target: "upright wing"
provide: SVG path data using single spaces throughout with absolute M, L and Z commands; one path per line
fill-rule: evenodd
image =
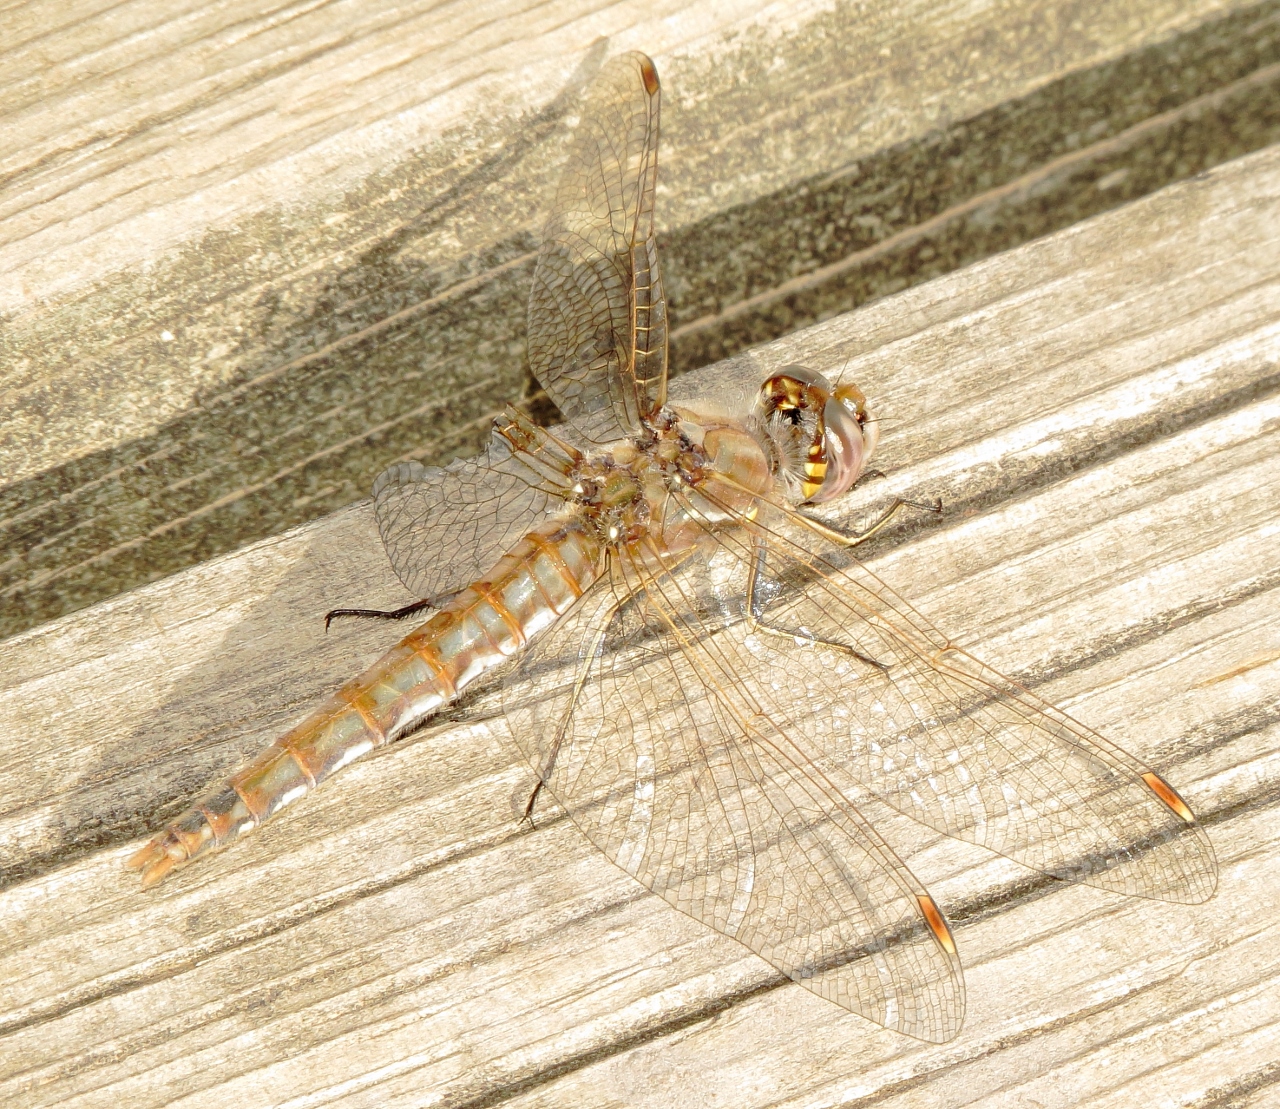
M 720 562 L 733 566 L 739 582 L 755 570 L 757 630 L 741 635 L 743 672 L 754 674 L 753 691 L 768 714 L 787 722 L 798 742 L 838 781 L 853 781 L 895 809 L 937 831 L 984 846 L 1041 872 L 1130 895 L 1187 903 L 1207 901 L 1216 886 L 1216 864 L 1210 841 L 1178 794 L 1138 759 L 954 646 L 847 552 L 807 534 L 802 547 L 786 529 L 753 522 L 748 530 L 718 532 Z
M 808 765 L 788 734 L 768 716 L 734 674 L 739 659 L 720 650 L 721 615 L 693 598 L 707 573 L 701 558 L 656 574 L 622 552 L 594 593 L 540 638 L 506 687 L 506 716 L 516 740 L 545 783 L 580 829 L 614 862 L 682 912 L 743 943 L 806 988 L 885 1027 L 936 1043 L 954 1037 L 964 1017 L 964 982 L 950 932 L 927 892 L 846 799 Z
M 447 467 L 425 467 L 414 461 L 396 463 L 381 474 L 373 486 L 375 511 L 381 537 L 396 575 L 416 597 L 429 598 L 454 593 L 481 577 L 516 541 L 562 505 L 568 482 L 566 476 L 577 454 L 511 409 L 497 419 L 486 453 L 477 458 L 451 462 Z
M 637 435 L 641 421 L 666 399 L 667 325 L 653 226 L 659 123 L 659 84 L 653 64 L 645 55 L 632 52 L 609 61 L 591 86 L 573 139 L 540 250 L 529 304 L 528 347 L 532 371 L 554 402 L 587 440 L 596 444 Z

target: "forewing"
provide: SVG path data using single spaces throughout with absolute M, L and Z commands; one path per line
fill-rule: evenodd
M 635 564 L 615 560 L 609 576 L 568 617 L 543 635 L 507 686 L 506 717 L 518 744 L 577 826 L 615 863 L 682 912 L 743 943 L 811 991 L 888 1028 L 935 1043 L 954 1037 L 963 1019 L 964 993 L 960 965 L 945 924 L 920 884 L 839 792 L 809 768 L 788 735 L 763 713 L 735 674 L 748 659 L 720 637 L 729 623 L 706 588 L 706 567 L 696 556 L 666 574 L 653 575 Z M 926 904 L 938 931 L 926 922 Z
M 512 409 L 498 418 L 486 452 L 477 458 L 455 461 L 444 467 L 426 467 L 414 461 L 396 463 L 377 477 L 372 491 L 381 539 L 397 576 L 416 597 L 433 598 L 454 593 L 481 577 L 514 543 L 553 512 L 563 508 L 572 458 L 560 443 Z
M 758 684 L 754 689 L 766 711 L 782 720 L 838 781 L 843 774 L 895 809 L 938 831 L 979 844 L 1042 872 L 1130 895 L 1194 904 L 1210 898 L 1216 885 L 1216 863 L 1208 838 L 1179 797 L 1142 762 L 1022 687 L 959 650 L 847 552 L 807 533 L 802 546 L 792 529 L 754 524 L 755 539 L 745 530 L 719 532 L 721 555 L 745 568 L 766 544 L 757 587 L 761 627 L 744 636 Z
M 531 370 L 564 415 L 589 442 L 600 443 L 638 435 L 641 418 L 654 410 L 666 396 L 667 322 L 653 227 L 659 122 L 659 86 L 653 64 L 645 55 L 632 52 L 611 60 L 601 71 L 588 92 L 543 238 L 529 304 L 528 345 Z

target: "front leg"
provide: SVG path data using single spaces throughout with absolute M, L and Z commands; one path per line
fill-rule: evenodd
M 844 547 L 855 547 L 870 538 L 887 525 L 892 518 L 903 508 L 912 508 L 937 516 L 941 516 L 942 508 L 941 498 L 937 498 L 932 504 L 924 504 L 895 497 L 877 519 L 865 531 L 848 533 L 832 527 L 802 511 L 798 508 L 789 508 L 789 514 L 804 525 L 825 538 Z

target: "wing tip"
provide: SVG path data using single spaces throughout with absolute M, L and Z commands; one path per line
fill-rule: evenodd
M 948 955 L 955 956 L 957 951 L 953 935 L 944 917 L 931 897 L 926 894 L 918 894 L 917 899 L 920 909 L 936 941 Z
M 1149 771 L 1141 775 L 1143 781 L 1164 805 L 1187 824 L 1195 823 L 1194 815 L 1184 800 L 1170 784 L 1157 774 Z
M 935 1044 L 944 1044 L 952 1041 L 959 1035 L 963 1026 L 963 1015 L 959 1019 L 952 1021 L 942 1021 L 936 1024 L 898 1028 L 891 1030 L 924 1043 Z
M 650 96 L 656 95 L 660 87 L 657 72 L 653 62 L 647 55 L 639 54 L 640 71 L 646 92 Z
M 411 459 L 398 461 L 385 468 L 376 478 L 371 489 L 371 495 L 375 502 L 386 492 L 398 490 L 406 485 L 423 481 L 430 470 L 439 470 L 439 467 L 426 467 L 420 462 Z

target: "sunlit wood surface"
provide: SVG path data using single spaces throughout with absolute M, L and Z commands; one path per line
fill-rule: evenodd
M 880 0 L 855 12 L 812 0 L 781 6 L 762 0 L 557 0 L 499 5 L 340 0 L 324 4 L 253 0 L 16 2 L 7 5 L 0 51 L 0 312 L 17 324 L 8 341 L 23 359 L 0 374 L 13 408 L 0 448 L 6 482 L 154 429 L 166 419 L 267 368 L 285 374 L 289 357 L 320 356 L 315 349 L 278 350 L 262 364 L 265 347 L 307 343 L 285 321 L 323 314 L 318 298 L 334 299 L 331 344 L 390 313 L 368 304 L 369 319 L 353 315 L 362 299 L 391 295 L 388 276 L 352 269 L 353 258 L 376 248 L 434 276 L 437 296 L 482 278 L 513 233 L 540 229 L 575 98 L 606 57 L 632 48 L 650 53 L 675 99 L 664 122 L 662 228 L 676 228 L 859 159 L 1020 95 L 1069 71 L 1124 54 L 1249 5 L 1238 0 L 1133 0 L 1123 12 L 1099 2 L 1069 9 L 1053 0 L 908 9 Z M 405 284 L 403 310 L 425 311 Z
M 0 9 L 0 625 L 7 636 L 361 500 L 388 461 L 411 452 L 432 462 L 474 452 L 491 415 L 527 388 L 524 321 L 533 257 L 581 90 L 610 55 L 638 48 L 655 57 L 665 93 L 658 209 L 678 367 L 694 367 L 1069 224 L 1280 137 L 1280 4 L 1275 0 L 968 0 L 945 5 L 879 0 L 489 0 L 5 0 Z
M 969 1018 L 955 1042 L 930 1047 L 881 1031 L 788 983 L 738 945 L 682 917 L 606 862 L 551 808 L 532 832 L 516 820 L 532 775 L 486 722 L 495 698 L 478 695 L 448 720 L 356 765 L 246 841 L 143 894 L 121 863 L 138 843 L 106 828 L 149 826 L 301 715 L 310 701 L 369 662 L 401 632 L 375 625 L 321 626 L 327 607 L 405 601 L 379 550 L 368 507 L 363 504 L 6 641 L 0 677 L 0 862 L 13 883 L 0 898 L 0 1103 L 9 1106 L 802 1106 L 1274 1105 L 1280 1053 L 1280 963 L 1273 925 L 1280 912 L 1280 201 L 1280 148 L 1271 148 L 1099 218 L 718 366 L 685 390 L 797 360 L 862 382 L 884 416 L 881 478 L 867 482 L 850 507 L 856 517 L 893 494 L 944 499 L 940 523 L 910 518 L 867 553 L 874 568 L 961 643 L 1138 754 L 1176 784 L 1205 822 L 1222 864 L 1217 898 L 1196 908 L 1134 901 L 1041 879 L 980 850 L 885 825 L 953 921 L 967 970 Z

